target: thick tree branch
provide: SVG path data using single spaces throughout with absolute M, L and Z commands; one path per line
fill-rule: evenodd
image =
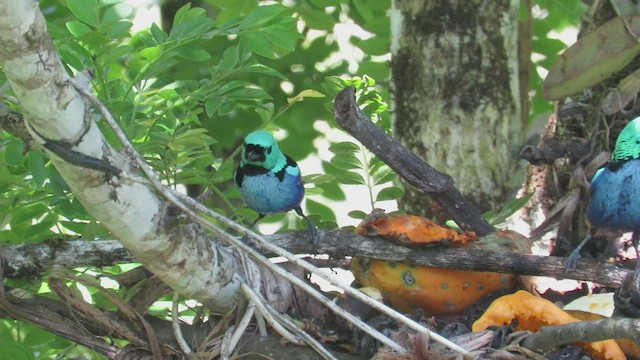
M 395 171 L 411 185 L 427 193 L 444 208 L 462 229 L 469 231 L 473 231 L 482 236 L 490 233 L 496 230 L 481 216 L 479 211 L 465 199 L 455 187 L 451 178 L 447 175 L 433 168 L 394 139 L 388 136 L 365 115 L 356 102 L 354 87 L 347 87 L 338 94 L 334 102 L 334 114 L 338 123 L 347 131 Z
M 564 273 L 564 258 L 518 254 L 509 250 L 509 238 L 499 238 L 499 233 L 482 238 L 482 242 L 496 242 L 492 249 L 481 249 L 473 244 L 467 247 L 457 247 L 435 246 L 428 248 L 412 248 L 398 245 L 381 238 L 360 236 L 353 233 L 340 230 L 319 230 L 320 237 L 324 240 L 315 246 L 315 250 L 339 259 L 349 256 L 361 256 L 385 260 L 406 262 L 412 264 L 465 270 L 484 271 L 565 278 L 595 282 L 612 287 L 619 287 L 630 271 L 619 266 L 601 261 L 584 259 L 578 260 L 576 269 Z M 104 266 L 133 261 L 130 253 L 115 241 L 54 240 L 42 243 L 0 247 L 0 253 L 7 259 L 5 271 L 7 277 L 19 278 L 33 276 L 54 266 L 64 266 L 68 268 L 84 266 Z M 293 253 L 311 253 L 314 248 L 302 231 L 264 236 L 269 242 L 282 247 Z

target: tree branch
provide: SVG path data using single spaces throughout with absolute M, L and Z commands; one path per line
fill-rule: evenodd
M 469 231 L 474 231 L 481 237 L 496 230 L 481 215 L 479 211 L 463 197 L 453 184 L 453 180 L 446 174 L 440 172 L 429 165 L 394 139 L 387 135 L 366 116 L 359 107 L 356 100 L 354 87 L 347 87 L 338 94 L 334 102 L 334 114 L 338 123 L 355 138 L 382 160 L 400 176 L 413 186 L 429 194 L 438 204 L 442 206 L 462 229 Z
M 601 261 L 586 259 L 579 259 L 575 269 L 565 273 L 564 258 L 545 256 L 527 255 L 510 251 L 508 238 L 500 237 L 500 233 L 492 234 L 482 238 L 479 243 L 461 247 L 456 246 L 446 247 L 435 246 L 426 248 L 413 248 L 399 245 L 378 237 L 367 237 L 340 230 L 319 230 L 319 234 L 323 241 L 315 245 L 315 251 L 327 254 L 335 258 L 343 258 L 347 256 L 361 256 L 385 260 L 405 262 L 411 264 L 475 271 L 484 271 L 564 278 L 595 282 L 610 287 L 619 287 L 630 271 L 619 266 Z M 119 242 L 104 240 L 100 241 L 66 240 L 57 239 L 36 244 L 27 244 L 0 247 L 0 254 L 6 258 L 5 270 L 6 276 L 10 278 L 30 277 L 56 266 L 64 266 L 68 268 L 84 266 L 105 266 L 134 261 L 131 255 Z M 302 231 L 264 236 L 268 241 L 295 253 L 312 253 L 314 248 Z M 480 243 L 492 243 L 492 249 L 478 248 Z

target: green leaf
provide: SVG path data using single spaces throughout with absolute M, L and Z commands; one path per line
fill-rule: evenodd
M 51 227 L 55 225 L 57 221 L 54 216 L 46 216 L 45 218 L 37 223 L 30 226 L 24 234 L 26 238 L 36 238 L 46 236 L 48 236 L 53 233 L 50 231 Z
M 3 341 L 2 350 L 0 350 L 0 360 L 34 360 L 35 358 L 32 350 L 20 343 L 11 340 L 7 342 Z
M 72 13 L 81 21 L 91 26 L 97 27 L 98 23 L 98 7 L 97 0 L 68 0 L 67 5 Z
M 76 37 L 80 37 L 94 31 L 88 26 L 84 23 L 79 21 L 70 21 L 66 23 L 66 26 L 70 33 Z
M 269 75 L 284 80 L 288 79 L 278 71 L 272 68 L 271 68 L 259 63 L 255 62 L 238 69 L 241 73 L 253 73 Z M 307 93 L 302 94 L 302 97 L 322 97 L 325 95 L 319 96 L 311 92 L 309 89 Z
M 6 184 L 20 186 L 24 186 L 24 182 L 22 178 L 14 175 L 10 174 L 6 168 L 0 168 L 0 184 Z
M 157 24 L 153 23 L 150 28 L 150 33 L 153 38 L 156 42 L 157 44 L 162 43 L 163 43 L 168 39 L 168 35 L 163 30 L 159 28 Z
M 388 187 L 383 189 L 379 192 L 378 193 L 376 197 L 376 202 L 380 201 L 395 200 L 399 199 L 403 194 L 404 192 L 401 188 L 395 187 L 391 186 L 393 187 Z
M 306 184 L 320 184 L 335 181 L 335 176 L 328 174 L 311 174 L 303 176 L 303 182 Z
M 340 183 L 350 185 L 365 185 L 366 183 L 364 179 L 360 174 L 350 171 L 343 171 L 335 174 L 336 180 Z
M 118 21 L 118 22 L 110 24 L 103 29 L 107 35 L 113 39 L 120 39 L 130 36 L 129 32 L 134 23 L 127 21 Z
M 255 32 L 243 32 L 241 35 L 241 43 L 247 46 L 254 52 L 262 56 L 272 59 L 276 58 L 274 49 L 272 45 L 268 40 L 265 35 Z
M 270 120 L 274 112 L 274 104 L 272 103 L 267 103 L 265 104 L 261 104 L 256 107 L 255 110 L 258 114 L 263 122 L 266 122 Z
M 320 30 L 331 31 L 336 23 L 335 19 L 324 11 L 310 8 L 304 8 L 300 10 L 300 15 L 303 21 L 311 28 Z
M 243 19 L 239 26 L 241 29 L 248 28 L 256 28 L 265 24 L 266 24 L 280 14 L 286 11 L 290 11 L 288 8 L 282 5 L 275 4 L 273 5 L 266 5 L 260 6 L 256 8 Z
M 388 39 L 376 36 L 365 40 L 357 41 L 356 40 L 355 45 L 357 46 L 367 54 L 370 55 L 381 56 L 389 53 L 390 49 L 390 43 Z
M 529 202 L 534 193 L 532 192 L 510 202 L 501 210 L 497 214 L 488 212 L 487 216 L 483 214 L 489 223 L 496 225 L 500 224 L 506 220 L 510 216 L 523 207 Z
M 76 234 L 81 235 L 83 234 L 87 225 L 87 223 L 83 222 L 61 221 L 60 224 L 62 226 L 66 229 L 71 231 Z
M 361 160 L 355 156 L 351 154 L 340 154 L 334 156 L 330 161 L 332 165 L 339 169 L 344 170 L 362 169 L 363 168 Z
M 360 149 L 359 145 L 349 141 L 344 141 L 346 142 L 341 142 L 333 144 L 329 147 L 329 150 L 335 154 L 353 154 L 360 151 Z
M 174 17 L 173 25 L 176 26 L 176 25 L 186 21 L 203 18 L 207 16 L 205 9 L 197 7 L 192 9 L 190 1 L 180 8 L 176 13 Z
M 305 191 L 305 197 L 309 196 L 313 196 L 322 195 L 324 192 L 325 191 L 321 188 L 316 187 L 312 188 L 306 188 Z
M 295 102 L 302 101 L 305 97 L 320 98 L 325 97 L 325 95 L 317 91 L 309 89 L 307 89 L 302 91 L 295 96 L 287 99 L 287 103 L 291 104 Z
M 224 100 L 218 97 L 209 97 L 205 102 L 205 109 L 207 116 L 212 117 L 219 109 L 223 101 Z
M 218 66 L 218 70 L 222 72 L 224 71 L 228 71 L 234 68 L 238 64 L 239 60 L 239 50 L 238 46 L 231 46 L 224 51 L 223 56 Z
M 190 45 L 181 47 L 175 50 L 179 56 L 195 61 L 199 62 L 209 60 L 211 57 L 209 53 L 202 48 L 196 45 L 190 44 Z
M 348 216 L 355 219 L 361 220 L 365 219 L 367 215 L 364 211 L 358 210 L 353 210 L 348 213 Z
M 11 222 L 12 228 L 17 225 L 21 223 L 28 223 L 28 225 L 31 225 L 32 220 L 39 218 L 44 214 L 48 213 L 49 209 L 43 202 L 37 202 L 18 208 L 13 211 Z
M 190 20 L 181 22 L 173 27 L 170 33 L 168 40 L 171 41 L 181 41 L 200 37 L 210 30 L 214 23 L 213 20 L 205 18 L 197 18 L 199 19 Z
M 101 17 L 101 23 L 109 25 L 120 22 L 131 22 L 127 21 L 122 21 L 132 19 L 135 12 L 134 7 L 124 1 L 119 0 L 113 1 L 113 3 L 108 5 L 104 4 L 104 0 L 101 0 L 103 6 L 101 10 L 106 9 Z
M 35 184 L 37 188 L 41 188 L 44 183 L 46 179 L 46 171 L 44 163 L 44 159 L 42 153 L 38 151 L 30 151 L 27 157 L 28 159 L 28 167 L 33 178 Z
M 355 8 L 362 17 L 366 19 L 373 19 L 375 15 L 373 13 L 370 8 L 366 3 L 364 0 L 352 0 L 352 2 Z
M 553 66 L 544 82 L 543 93 L 545 98 L 549 100 L 557 100 L 577 93 L 599 83 L 631 62 L 640 52 L 640 15 L 627 15 L 612 19 L 578 40 L 574 45 L 567 49 Z
M 4 159 L 7 164 L 14 166 L 20 165 L 22 163 L 24 156 L 24 143 L 15 141 L 8 144 L 7 143 L 4 155 Z

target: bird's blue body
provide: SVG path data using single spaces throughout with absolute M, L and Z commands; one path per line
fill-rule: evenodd
M 640 231 L 640 158 L 616 162 L 610 162 L 605 166 L 599 169 L 594 176 L 591 183 L 592 195 L 587 214 L 589 220 L 592 225 L 598 227 L 616 229 L 624 231 Z
M 246 165 L 242 171 L 244 173 L 241 184 L 239 184 L 239 190 L 248 206 L 259 213 L 265 214 L 285 212 L 300 206 L 302 200 L 304 195 L 304 188 L 299 169 L 293 162 L 293 166 L 286 166 L 279 174 L 269 170 L 251 165 Z
M 237 186 L 247 205 L 260 214 L 251 227 L 267 214 L 285 212 L 293 210 L 307 221 L 311 238 L 315 243 L 316 233 L 315 225 L 303 214 L 300 205 L 304 195 L 304 188 L 300 171 L 296 162 L 286 155 L 282 153 L 272 135 L 265 131 L 255 131 L 247 136 L 243 145 L 241 160 L 234 177 Z
M 615 148 L 608 163 L 596 171 L 591 183 L 591 199 L 587 211 L 587 216 L 592 226 L 624 231 L 632 231 L 632 242 L 638 253 L 638 241 L 640 237 L 640 118 L 635 118 L 624 127 L 617 139 Z M 590 239 L 592 235 L 588 234 L 578 247 L 570 254 L 565 265 L 566 269 L 573 267 L 579 255 L 580 250 Z M 640 255 L 636 267 L 636 271 L 640 271 Z

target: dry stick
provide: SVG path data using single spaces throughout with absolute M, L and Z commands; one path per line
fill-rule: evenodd
M 480 237 L 495 231 L 494 227 L 483 218 L 480 212 L 465 199 L 454 186 L 451 177 L 431 167 L 416 155 L 394 139 L 385 134 L 383 130 L 374 124 L 370 120 L 359 107 L 355 100 L 355 87 L 347 87 L 338 94 L 334 102 L 334 114 L 337 121 L 342 127 L 384 162 L 400 176 L 416 188 L 427 193 L 441 206 L 446 209 L 455 222 L 463 229 L 469 231 L 475 231 Z
M 269 260 L 255 250 L 229 234 L 221 228 L 191 209 L 195 209 L 222 222 L 226 225 L 238 231 L 244 232 L 250 238 L 254 239 L 268 250 L 279 255 L 311 272 L 316 274 L 330 283 L 340 288 L 346 293 L 370 306 L 403 323 L 417 331 L 430 334 L 433 339 L 444 344 L 451 349 L 462 354 L 468 353 L 468 351 L 427 329 L 423 326 L 402 314 L 374 300 L 357 290 L 343 285 L 337 280 L 325 275 L 312 265 L 298 258 L 293 254 L 271 245 L 259 235 L 243 226 L 209 209 L 185 195 L 163 185 L 155 173 L 136 151 L 104 104 L 87 89 L 74 80 L 70 80 L 71 84 L 84 96 L 96 106 L 115 133 L 126 151 L 148 178 L 147 181 L 164 197 L 187 214 L 193 219 L 249 255 L 256 260 L 271 268 L 273 272 L 288 280 L 303 289 L 338 315 L 386 345 L 397 351 L 405 353 L 406 349 L 380 332 L 353 315 L 346 312 L 321 293 L 302 280 L 290 275 L 287 271 L 277 266 L 273 267 Z
M 122 312 L 125 316 L 133 321 L 138 320 L 142 324 L 147 336 L 149 348 L 152 354 L 155 359 L 162 359 L 162 350 L 158 341 L 157 337 L 153 328 L 141 314 L 136 311 L 127 303 L 119 297 L 114 295 L 112 292 L 105 288 L 93 278 L 89 279 L 66 272 L 61 272 L 59 277 L 63 277 L 69 280 L 75 281 L 84 285 L 98 289 L 101 293 L 104 296 Z
M 290 342 L 297 345 L 302 345 L 303 343 L 301 338 L 299 338 L 298 334 L 292 334 L 276 321 L 266 308 L 265 305 L 267 303 L 264 299 L 260 299 L 258 295 L 248 286 L 246 284 L 242 284 L 241 287 L 244 294 L 247 299 L 249 299 L 251 304 L 257 308 L 257 309 L 262 315 L 265 321 L 269 323 L 274 329 L 277 332 L 285 339 Z
M 229 353 L 222 355 L 230 356 L 233 349 L 235 349 L 245 331 L 248 327 L 254 315 L 256 306 L 250 301 L 246 308 L 243 316 L 236 327 L 234 329 L 230 337 L 225 336 L 223 341 L 229 341 L 228 346 L 225 348 L 229 349 Z
M 595 321 L 584 321 L 552 326 L 546 326 L 542 328 L 537 332 L 528 337 L 522 342 L 522 346 L 541 353 L 545 351 L 561 345 L 577 342 L 589 342 L 600 341 L 610 339 L 628 339 L 640 344 L 640 320 L 628 318 L 611 318 Z
M 174 292 L 172 303 L 172 327 L 176 341 L 183 352 L 189 357 L 191 356 L 193 352 L 188 344 L 184 338 L 182 331 L 180 327 L 179 314 L 178 303 L 179 305 L 179 294 L 176 292 Z

